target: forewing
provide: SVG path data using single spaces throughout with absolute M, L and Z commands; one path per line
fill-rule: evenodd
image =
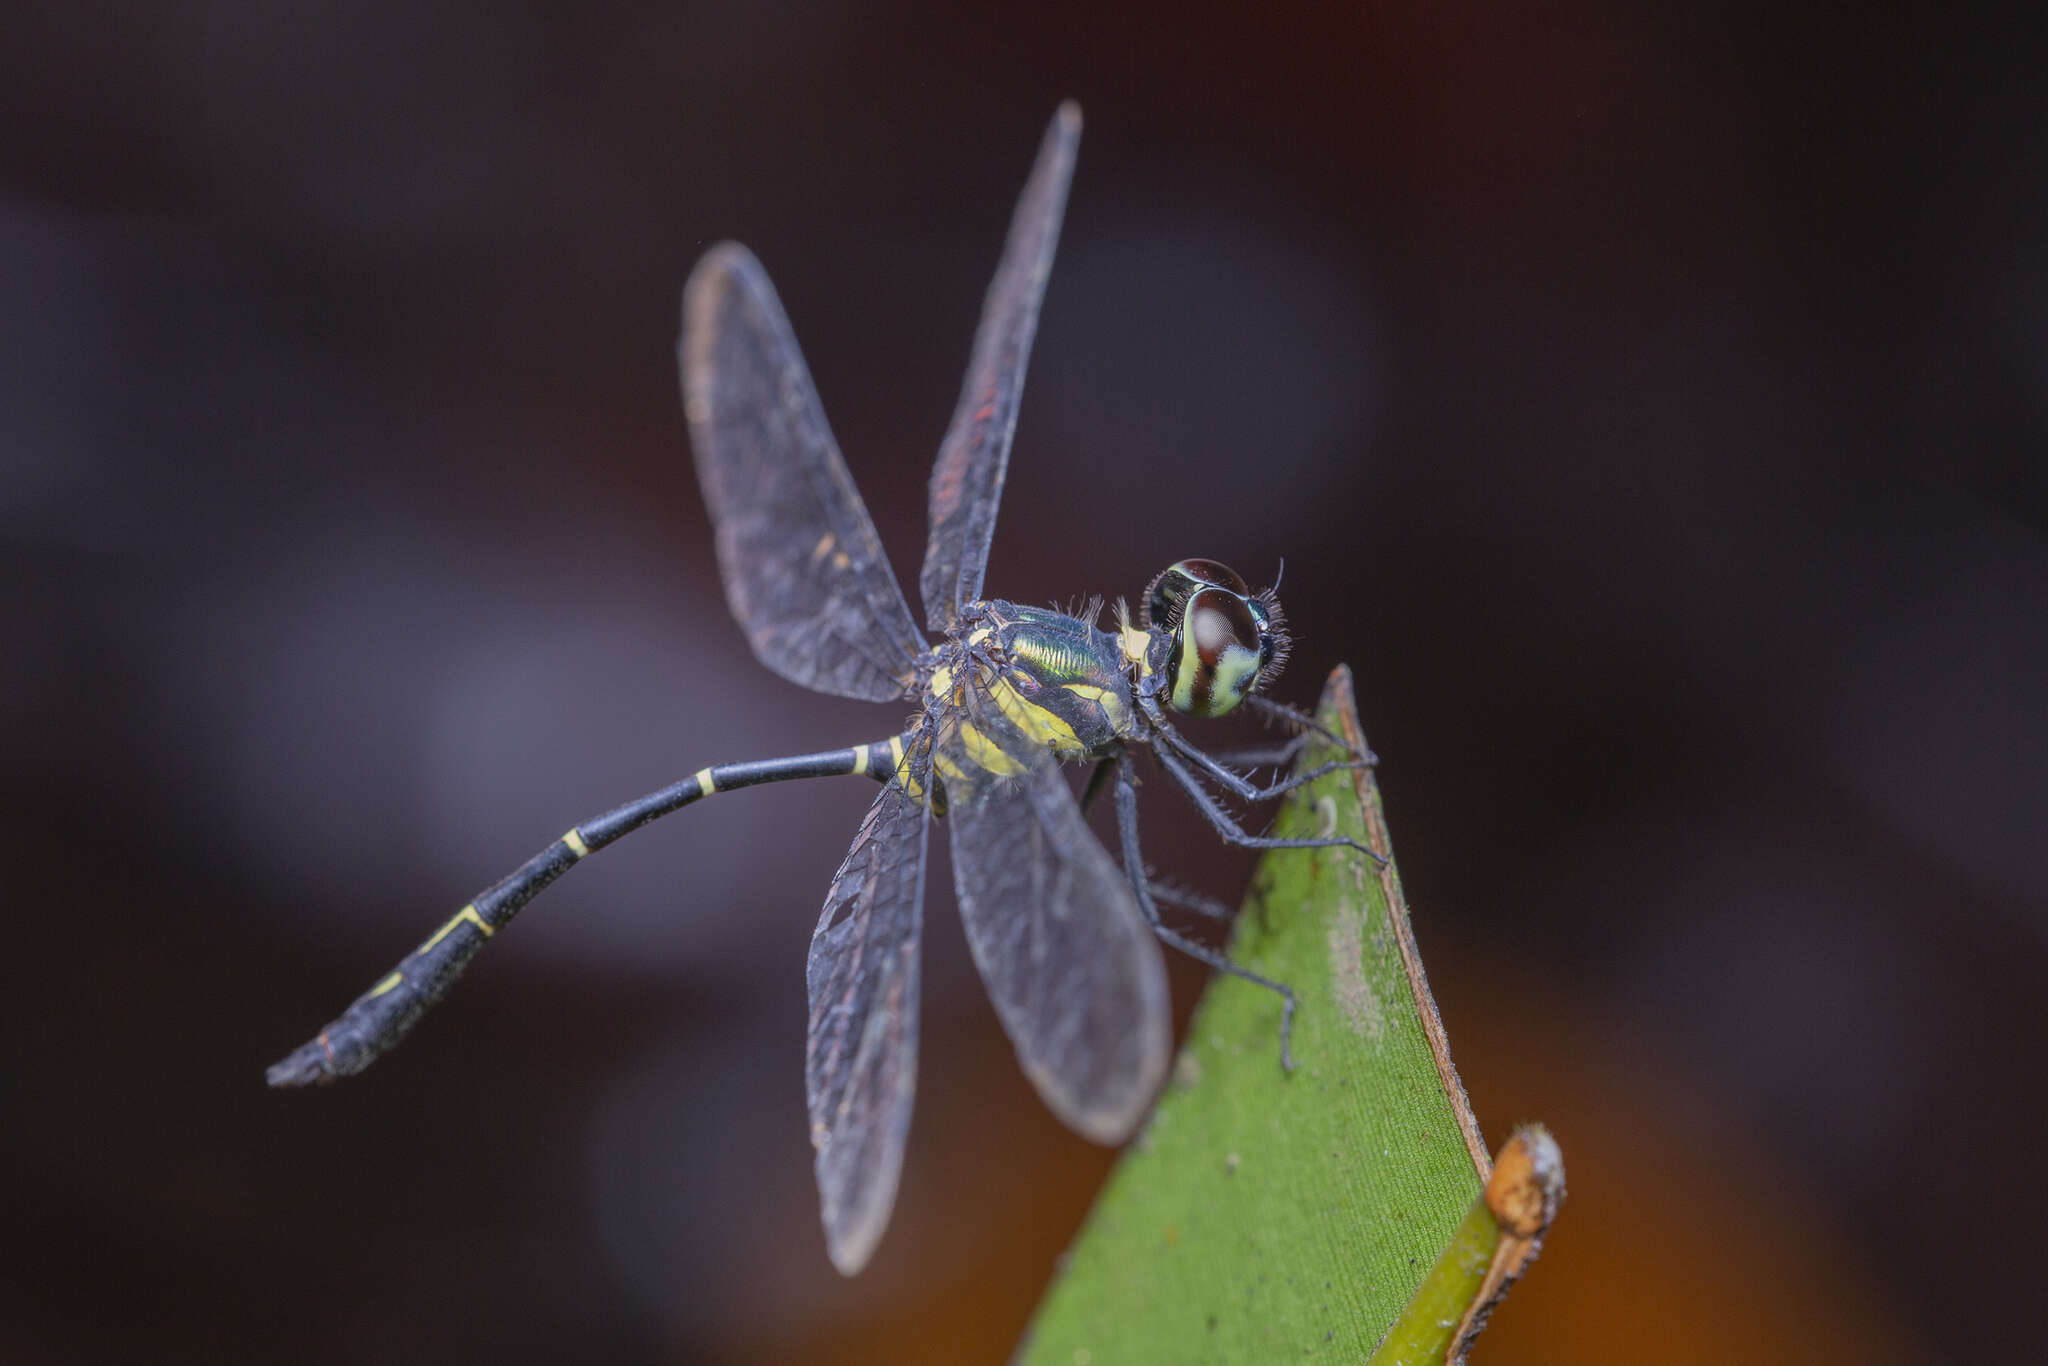
M 786 678 L 819 691 L 872 700 L 898 699 L 914 689 L 912 661 L 926 648 L 825 420 L 822 406 L 773 288 L 755 257 L 734 242 L 707 251 L 686 284 L 679 363 L 696 467 L 716 533 L 717 554 L 729 606 L 759 660 Z
M 873 802 L 830 888 L 809 952 L 807 975 L 810 1015 L 806 1055 L 807 1092 L 822 1217 L 830 1258 L 844 1275 L 864 1268 L 888 1223 L 896 1194 L 912 1109 L 917 1055 L 921 907 L 930 808 L 908 793 L 900 776 Z M 928 762 L 904 765 L 916 791 L 928 791 Z
M 1030 351 L 1060 229 L 1081 129 L 1079 107 L 1069 101 L 1061 106 L 1046 132 L 1033 170 L 1016 207 L 1001 261 L 986 297 L 962 390 L 932 473 L 929 498 L 930 533 L 920 584 L 928 626 L 941 633 L 957 620 L 962 605 L 979 598 Z
M 977 688 L 969 688 L 964 715 L 954 714 L 941 732 L 939 754 L 959 904 L 971 950 L 1022 1067 L 1051 1109 L 1072 1128 L 1097 1142 L 1119 1143 L 1132 1133 L 1164 1076 L 1171 1039 L 1169 998 L 1161 952 L 1124 875 L 1087 827 L 1060 768 L 1046 749 L 1026 736 Z

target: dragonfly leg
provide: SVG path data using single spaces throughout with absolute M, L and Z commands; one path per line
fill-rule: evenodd
M 1388 860 L 1377 852 L 1356 840 L 1340 836 L 1321 838 L 1283 838 L 1251 835 L 1219 804 L 1169 748 L 1155 745 L 1152 752 L 1165 771 L 1187 794 L 1198 810 L 1226 842 L 1248 848 L 1305 848 L 1348 847 L 1361 853 L 1383 867 Z
M 1147 698 L 1142 701 L 1158 738 L 1242 801 L 1253 802 L 1264 801 L 1294 790 L 1334 771 L 1366 767 L 1364 759 L 1335 760 L 1264 787 L 1252 783 L 1188 741 L 1168 722 L 1154 700 Z
M 1235 919 L 1236 913 L 1232 908 L 1215 899 L 1165 881 L 1148 877 L 1148 885 L 1154 899 L 1158 904 L 1184 910 L 1211 920 L 1227 924 Z
M 1285 767 L 1295 759 L 1313 737 L 1312 732 L 1299 732 L 1283 745 L 1248 748 L 1211 752 L 1210 757 L 1232 769 L 1250 769 L 1264 767 Z
M 1256 694 L 1245 697 L 1243 704 L 1263 721 L 1270 724 L 1276 721 L 1294 730 L 1298 737 L 1315 734 L 1346 750 L 1368 765 L 1375 765 L 1379 757 L 1368 749 L 1356 749 L 1345 738 L 1325 727 L 1314 717 L 1293 707 Z
M 1278 994 L 1282 1002 L 1280 1029 L 1280 1056 L 1283 1070 L 1291 1072 L 1295 1067 L 1290 1048 L 1292 1022 L 1297 1000 L 1291 987 L 1244 968 L 1213 949 L 1164 925 L 1154 898 L 1155 889 L 1145 875 L 1137 829 L 1136 782 L 1129 763 L 1118 760 L 1115 765 L 1116 803 L 1123 862 L 1141 908 L 1157 937 L 1216 970 L 1235 976 Z

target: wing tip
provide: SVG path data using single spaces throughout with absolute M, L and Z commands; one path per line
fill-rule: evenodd
M 853 1229 L 837 1231 L 827 1228 L 827 1251 L 834 1268 L 840 1275 L 850 1278 L 859 1275 L 870 1262 L 878 1245 L 883 1230 L 881 1226 L 869 1227 L 865 1225 Z
M 685 326 L 704 309 L 715 304 L 725 288 L 735 281 L 763 274 L 762 266 L 750 250 L 738 241 L 727 239 L 715 243 L 702 254 L 688 276 L 683 293 Z
M 1045 1103 L 1067 1127 L 1089 1141 L 1108 1147 L 1120 1147 L 1134 1137 L 1148 1116 L 1165 1081 L 1172 1056 L 1171 1022 L 1164 1006 L 1148 1013 L 1137 1055 L 1126 1078 L 1108 1094 L 1085 1097 L 1066 1091 L 1046 1070 L 1025 1063 L 1024 1070 Z
M 852 1209 L 835 1205 L 826 1194 L 823 1184 L 822 1150 L 820 1155 L 821 1215 L 828 1256 L 836 1270 L 844 1277 L 857 1276 L 870 1263 L 891 1220 L 898 1182 L 898 1174 L 892 1174 L 876 1189 L 865 1192 Z
M 722 239 L 705 250 L 693 275 L 713 267 L 732 269 L 736 267 L 752 266 L 758 269 L 758 263 L 750 249 L 735 239 Z
M 1097 1108 L 1083 1110 L 1068 1103 L 1054 1105 L 1048 1096 L 1047 1103 L 1070 1129 L 1087 1140 L 1106 1147 L 1121 1147 L 1136 1134 L 1150 1113 L 1165 1078 L 1167 1053 L 1161 1052 L 1157 1067 L 1148 1059 L 1143 1070 L 1145 1074 L 1127 1093 L 1108 1102 L 1097 1102 Z
M 721 330 L 723 317 L 743 299 L 751 297 L 753 306 L 773 318 L 779 318 L 779 306 L 764 269 L 748 247 L 728 238 L 708 247 L 693 268 L 683 288 L 681 329 L 677 339 L 676 354 L 684 385 L 686 412 L 695 423 L 708 415 L 708 407 L 702 399 L 706 377 L 703 372 Z
M 1075 99 L 1069 97 L 1061 102 L 1057 108 L 1054 118 L 1054 124 L 1063 135 L 1076 137 L 1082 129 L 1083 121 L 1081 107 Z

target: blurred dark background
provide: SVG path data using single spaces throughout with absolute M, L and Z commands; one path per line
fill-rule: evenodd
M 1563 1141 L 1574 1191 L 1547 1255 L 1478 1350 L 1481 1361 L 1978 1360 L 2033 1337 L 2048 941 L 2048 541 L 2048 94 L 2040 45 L 1985 13 L 1840 8 L 1336 5 L 1253 18 L 1180 6 L 537 5 L 9 5 L 0 68 L 0 697 L 5 901 L 0 1357 L 8 1361 L 982 1361 L 1004 1356 L 1111 1158 L 1063 1132 L 1021 1080 L 962 949 L 943 861 L 934 868 L 919 1109 L 895 1224 L 866 1276 L 839 1281 L 817 1234 L 801 1086 L 804 950 L 822 891 L 871 792 L 856 784 L 802 784 L 717 801 L 636 837 L 549 892 L 402 1051 L 345 1088 L 271 1095 L 260 1076 L 466 898 L 572 822 L 707 763 L 865 740 L 896 716 L 798 691 L 755 665 L 725 611 L 683 434 L 671 359 L 681 281 L 711 241 L 744 238 L 773 274 L 900 575 L 914 584 L 928 472 L 1014 195 L 1057 100 L 1079 98 L 1089 125 L 1029 387 L 989 587 L 1024 601 L 1137 591 L 1167 561 L 1206 554 L 1267 580 L 1280 558 L 1301 643 L 1280 695 L 1307 703 L 1330 665 L 1353 663 L 1425 956 L 1488 1140 L 1542 1117 Z M 1229 898 L 1249 869 L 1154 792 L 1147 827 L 1157 862 Z

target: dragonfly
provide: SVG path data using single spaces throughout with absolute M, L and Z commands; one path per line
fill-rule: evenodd
M 1346 846 L 1377 862 L 1381 856 L 1350 838 L 1282 838 L 1248 831 L 1212 787 L 1246 804 L 1271 800 L 1334 769 L 1371 761 L 1358 751 L 1261 787 L 1247 774 L 1290 762 L 1319 728 L 1310 716 L 1263 696 L 1288 656 L 1290 638 L 1278 600 L 1212 559 L 1182 559 L 1153 579 L 1136 614 L 1119 601 L 1105 630 L 1100 598 L 1071 613 L 982 597 L 982 583 L 1031 349 L 1074 169 L 1082 121 L 1071 101 L 1053 117 L 1018 203 L 980 321 L 963 387 L 929 482 L 929 538 L 919 582 L 928 636 L 913 617 L 838 448 L 780 302 L 754 255 L 731 241 L 708 250 L 687 281 L 678 357 L 687 423 L 728 605 L 761 663 L 817 692 L 912 707 L 902 730 L 829 752 L 715 765 L 575 826 L 461 909 L 314 1037 L 267 1071 L 272 1087 L 298 1087 L 357 1074 L 398 1043 L 520 909 L 578 862 L 646 824 L 710 796 L 777 781 L 853 775 L 882 784 L 828 888 L 808 953 L 807 1101 L 827 1253 L 841 1274 L 856 1275 L 872 1257 L 894 1206 L 915 1092 L 924 882 L 931 821 L 949 826 L 957 900 L 974 960 L 1025 1073 L 1049 1108 L 1075 1132 L 1109 1145 L 1130 1137 L 1165 1076 L 1172 1028 L 1161 941 L 1278 996 L 1281 1065 L 1289 1070 L 1294 993 L 1163 922 L 1162 904 L 1227 919 L 1229 909 L 1151 878 L 1140 852 L 1133 754 L 1143 748 L 1225 841 L 1258 849 Z M 1290 728 L 1292 739 L 1263 751 L 1215 757 L 1183 738 L 1167 713 L 1213 718 L 1243 707 Z M 1084 810 L 1105 790 L 1113 794 L 1121 862 L 1091 833 Z M 1096 765 L 1078 801 L 1061 765 L 1081 760 Z

